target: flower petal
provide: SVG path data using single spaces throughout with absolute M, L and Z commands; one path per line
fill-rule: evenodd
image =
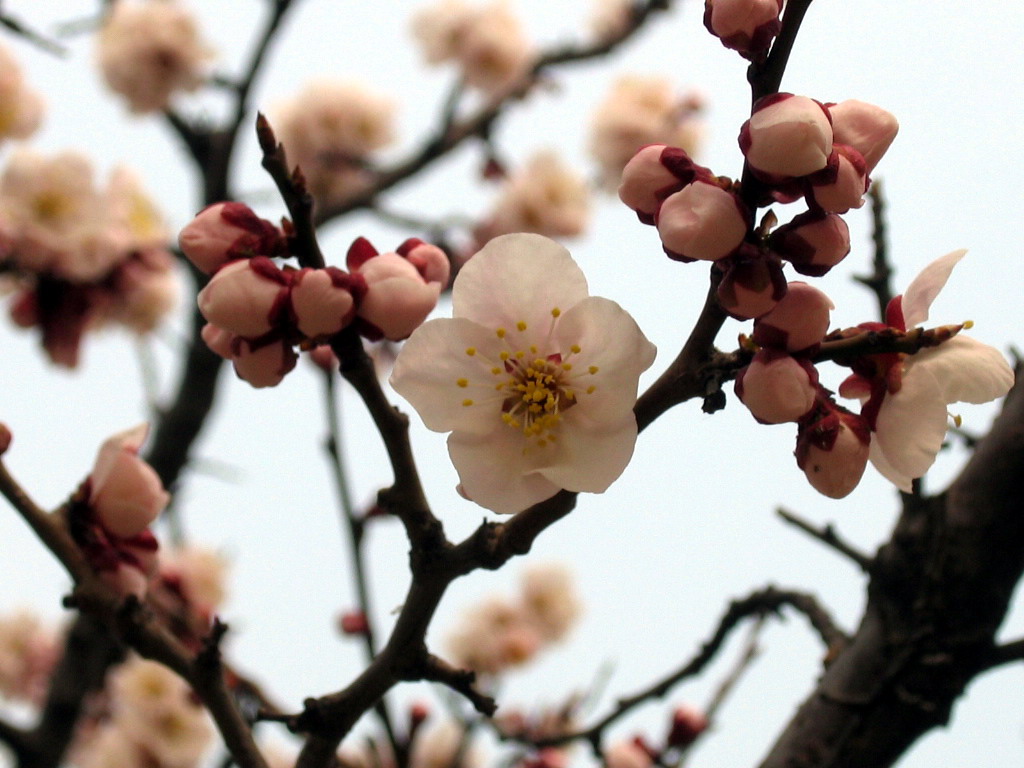
M 507 379 L 500 367 L 499 354 L 504 347 L 493 331 L 465 318 L 431 320 L 416 330 L 403 347 L 396 361 L 390 380 L 391 386 L 416 409 L 428 429 L 440 432 L 457 430 L 478 435 L 489 434 L 497 428 L 508 429 L 500 419 L 501 405 L 504 395 L 495 389 L 496 382 Z M 497 376 L 491 372 L 496 368 L 502 372 Z
M 927 369 L 910 366 L 904 374 L 901 388 L 897 393 L 887 395 L 880 409 L 876 422 L 876 432 L 872 440 L 872 447 L 876 443 L 895 472 L 911 478 L 921 477 L 932 465 L 945 437 L 948 417 L 942 387 Z
M 959 334 L 940 345 L 917 353 L 908 360 L 908 370 L 926 370 L 939 385 L 946 404 L 957 402 L 982 403 L 991 401 L 1007 393 L 1014 381 L 1013 371 L 1001 353 L 994 347 L 984 344 L 969 336 Z
M 458 431 L 451 434 L 448 440 L 449 455 L 459 475 L 461 484 L 466 496 L 478 504 L 500 514 L 514 514 L 552 496 L 559 491 L 560 487 L 536 472 L 531 472 L 523 452 L 524 441 L 520 431 L 504 427 L 489 435 L 481 436 Z
M 877 440 L 872 439 L 869 449 L 869 460 L 878 472 L 892 483 L 903 492 L 908 493 L 912 492 L 912 478 L 894 468 L 892 464 L 886 459 L 885 455 L 879 446 Z
M 910 284 L 903 295 L 902 308 L 906 328 L 910 329 L 919 325 L 928 319 L 929 309 L 934 300 L 946 283 L 953 269 L 966 253 L 965 249 L 959 249 L 939 258 L 924 268 Z
M 607 424 L 620 422 L 624 414 L 631 411 L 636 401 L 639 375 L 652 365 L 657 349 L 645 336 L 631 316 L 615 302 L 601 297 L 588 297 L 560 317 L 554 332 L 555 345 L 565 356 L 575 343 L 581 350 L 571 357 L 574 375 L 572 381 L 577 395 L 578 409 L 582 410 L 593 423 Z M 595 388 L 591 394 L 586 391 L 592 384 Z
M 501 236 L 491 240 L 469 260 L 456 277 L 453 288 L 453 316 L 467 318 L 492 328 L 513 328 L 521 321 L 530 326 L 550 323 L 552 310 L 558 308 L 562 313 L 588 296 L 586 279 L 565 248 L 552 240 L 536 234 L 519 233 Z
M 559 487 L 572 491 L 602 493 L 620 476 L 631 459 L 637 437 L 637 426 L 635 418 L 631 413 L 617 425 L 595 429 L 573 422 L 572 416 L 574 411 L 570 410 L 566 415 L 564 428 L 559 431 L 552 463 L 540 469 L 538 473 Z

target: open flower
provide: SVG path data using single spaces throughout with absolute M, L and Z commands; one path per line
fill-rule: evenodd
M 911 492 L 911 480 L 921 477 L 931 466 L 944 440 L 948 422 L 947 405 L 958 402 L 985 403 L 1004 395 L 1013 384 L 1013 372 L 1003 356 L 997 349 L 960 333 L 940 345 L 922 350 L 904 359 L 900 376 L 889 375 L 888 387 L 880 392 L 882 400 L 874 420 L 874 433 L 870 448 L 870 459 L 878 471 L 904 491 Z M 903 330 L 915 327 L 927 320 L 930 306 L 945 284 L 954 267 L 967 252 L 958 250 L 944 256 L 929 265 L 915 278 L 902 296 L 894 298 L 887 310 L 888 323 Z M 848 390 L 855 390 L 858 382 L 848 380 Z
M 603 492 L 622 472 L 632 455 L 638 428 L 633 413 L 639 375 L 652 364 L 656 351 L 630 316 L 614 301 L 588 295 L 586 279 L 565 248 L 542 236 L 522 233 L 493 238 L 460 272 L 453 287 L 453 318 L 433 320 L 416 329 L 397 358 L 391 385 L 415 407 L 429 429 L 452 432 L 447 445 L 466 497 L 498 513 L 514 513 L 561 490 Z

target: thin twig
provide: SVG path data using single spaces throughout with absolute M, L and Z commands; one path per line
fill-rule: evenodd
M 881 180 L 874 180 L 869 191 L 873 226 L 872 235 L 874 254 L 872 263 L 873 274 L 865 276 L 855 276 L 854 279 L 869 288 L 875 295 L 878 305 L 880 318 L 884 321 L 886 308 L 891 300 L 893 295 L 891 284 L 893 269 L 889 261 L 888 250 L 887 224 L 885 213 L 886 205 Z
M 864 573 L 869 573 L 872 563 L 872 558 L 861 552 L 843 540 L 835 531 L 832 525 L 828 524 L 821 528 L 816 527 L 795 514 L 781 507 L 776 509 L 776 513 L 786 522 L 798 528 L 855 563 Z
M 982 670 L 989 670 L 1005 664 L 1014 663 L 1024 661 L 1024 638 L 994 647 L 982 667 Z
M 64 46 L 27 26 L 22 22 L 5 12 L 0 12 L 0 25 L 41 49 L 51 54 L 62 57 L 67 55 L 68 51 Z

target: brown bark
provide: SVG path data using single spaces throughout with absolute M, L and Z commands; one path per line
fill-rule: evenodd
M 1011 392 L 995 425 L 950 489 L 933 497 L 903 496 L 903 510 L 890 541 L 881 548 L 870 569 L 867 608 L 852 642 L 836 657 L 762 763 L 760 768 L 882 768 L 893 765 L 924 732 L 948 722 L 953 705 L 972 679 L 996 663 L 995 637 L 1024 566 L 1024 387 L 1019 384 Z

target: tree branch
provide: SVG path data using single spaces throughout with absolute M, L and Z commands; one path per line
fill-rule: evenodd
M 786 522 L 798 528 L 842 555 L 854 563 L 865 573 L 869 573 L 872 562 L 870 557 L 862 553 L 844 541 L 835 531 L 831 524 L 818 528 L 794 514 L 781 507 L 776 509 L 776 513 Z

